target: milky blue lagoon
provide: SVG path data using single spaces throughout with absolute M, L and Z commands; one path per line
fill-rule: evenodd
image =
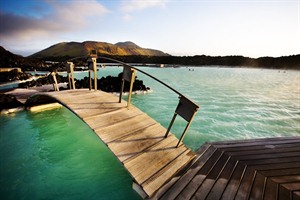
M 6 199 L 139 199 L 139 196 L 131 188 L 132 181 L 130 176 L 109 150 L 88 127 L 72 113 L 65 108 L 60 108 L 54 110 L 35 113 L 25 111 L 11 115 L 0 117 L 0 150 L 1 154 L 0 171 L 0 196 Z M 300 136 L 300 71 L 284 71 L 260 69 L 210 68 L 195 68 L 191 67 L 173 68 L 152 68 L 142 67 L 141 69 L 162 80 L 200 105 L 200 109 L 183 142 L 194 150 L 198 149 L 204 142 L 267 137 L 292 136 Z M 145 85 L 151 88 L 152 92 L 145 94 L 133 95 L 132 103 L 166 127 L 170 122 L 178 101 L 178 96 L 163 86 L 138 72 L 138 78 L 144 80 Z M 185 121 L 178 117 L 171 131 L 179 138 L 186 124 Z M 121 72 L 122 68 L 115 67 L 99 69 L 98 76 L 116 75 Z M 78 78 L 85 76 L 87 71 L 74 75 Z

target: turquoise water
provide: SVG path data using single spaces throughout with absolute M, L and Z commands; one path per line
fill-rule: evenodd
M 1 199 L 26 199 L 30 200 L 37 199 L 101 199 L 105 200 L 110 199 L 140 199 L 137 193 L 131 189 L 132 181 L 130 176 L 107 148 L 90 129 L 90 128 L 66 108 L 61 108 L 50 111 L 46 111 L 37 113 L 23 112 L 8 116 L 1 116 L 0 127 L 0 153 L 1 157 L 0 168 L 0 195 Z
M 139 199 L 138 195 L 131 188 L 132 181 L 130 176 L 107 148 L 88 127 L 67 109 L 62 108 L 38 113 L 22 112 L 7 116 L 1 116 L 0 127 L 0 143 L 1 161 L 0 165 L 1 183 L 0 195 L 12 199 Z M 212 68 L 149 68 L 143 67 L 141 69 L 164 81 L 200 105 L 200 109 L 183 142 L 196 151 L 205 142 L 238 139 L 285 136 L 300 136 L 300 71 L 285 71 L 254 69 Z M 178 96 L 171 91 L 138 72 L 138 78 L 144 80 L 145 85 L 151 87 L 152 93 L 132 95 L 132 103 L 166 127 L 170 122 L 178 101 Z M 185 121 L 178 117 L 171 131 L 179 138 L 186 124 Z M 97 76 L 117 75 L 123 68 L 113 67 L 100 69 Z M 88 74 L 84 72 L 74 74 L 78 79 Z
M 240 139 L 246 139 L 267 137 L 288 136 L 300 136 L 300 71 L 285 71 L 258 69 L 210 68 L 167 68 L 163 69 L 149 68 L 142 69 L 167 83 L 193 100 L 201 107 L 195 118 L 183 142 L 194 150 L 198 149 L 204 142 Z M 176 95 L 165 88 L 161 89 L 161 85 L 145 78 L 141 74 L 136 75 L 141 78 L 146 84 L 150 86 L 153 92 L 145 95 L 135 95 L 132 102 L 138 107 L 160 122 L 163 126 L 168 127 L 171 118 L 178 102 Z M 177 117 L 172 132 L 179 137 L 187 123 Z

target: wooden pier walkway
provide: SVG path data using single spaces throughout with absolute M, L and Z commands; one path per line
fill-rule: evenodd
M 175 148 L 178 141 L 171 133 L 165 140 L 164 136 L 166 129 L 132 105 L 128 110 L 126 102 L 118 103 L 118 98 L 105 92 L 84 90 L 69 90 L 67 91 L 42 93 L 31 98 L 26 102 L 30 105 L 38 102 L 47 103 L 51 102 L 48 97 L 54 98 L 72 111 L 88 124 L 115 155 L 129 172 L 144 198 L 169 200 L 174 199 L 208 199 L 212 200 L 219 199 L 233 199 L 300 200 L 300 137 L 285 137 L 223 142 L 205 143 L 195 154 L 183 144 Z M 18 97 L 17 90 L 14 94 Z M 24 94 L 19 96 L 24 99 Z
M 237 199 L 246 199 L 285 200 L 300 200 L 300 137 L 281 137 L 277 138 L 271 138 L 237 141 L 208 143 L 202 146 L 198 151 L 194 162 L 189 169 L 181 173 L 176 176 L 157 192 L 153 199 L 180 199 L 184 200 L 191 199 L 208 199 L 213 200 L 222 199 L 226 200 Z
M 132 105 L 128 110 L 126 102 L 118 103 L 119 99 L 114 95 L 99 91 L 91 91 L 84 89 L 80 90 L 69 90 L 57 92 L 42 93 L 29 98 L 27 105 L 33 105 L 39 102 L 49 103 L 49 97 L 53 98 L 60 103 L 71 110 L 93 129 L 94 131 L 115 155 L 131 175 L 135 183 L 134 188 L 144 197 L 150 197 L 177 173 L 189 163 L 195 157 L 195 153 L 181 143 L 177 149 L 176 147 L 178 140 L 174 135 L 170 134 L 165 138 L 166 129 L 147 115 Z

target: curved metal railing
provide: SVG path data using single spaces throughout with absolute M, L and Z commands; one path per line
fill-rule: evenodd
M 110 58 L 99 56 L 96 58 L 112 61 L 123 65 L 124 66 L 123 71 L 123 81 L 121 90 L 120 95 L 120 100 L 121 102 L 122 92 L 123 92 L 124 80 L 126 80 L 130 82 L 131 87 L 129 93 L 128 101 L 130 106 L 130 101 L 131 97 L 132 87 L 135 76 L 135 71 L 137 71 L 149 77 L 163 85 L 175 93 L 179 95 L 179 102 L 175 111 L 172 119 L 165 135 L 165 137 L 167 137 L 170 131 L 175 120 L 177 115 L 181 116 L 184 119 L 188 122 L 182 134 L 176 147 L 178 147 L 178 146 L 183 139 L 195 116 L 199 108 L 199 106 L 191 100 L 186 97 L 181 93 L 167 84 L 153 76 L 148 73 L 147 73 L 142 70 L 132 66 L 126 63 Z M 131 77 L 126 77 L 129 73 Z M 131 74 L 130 71 L 134 70 Z
M 119 102 L 121 102 L 124 86 L 124 82 L 126 81 L 130 82 L 130 88 L 127 103 L 127 107 L 131 106 L 130 105 L 132 91 L 133 83 L 135 79 L 136 70 L 137 71 L 149 77 L 158 82 L 172 91 L 178 95 L 179 95 L 179 102 L 176 108 L 172 119 L 168 127 L 165 137 L 167 137 L 178 114 L 179 115 L 188 122 L 178 142 L 177 147 L 183 139 L 195 116 L 199 108 L 199 106 L 191 100 L 186 97 L 181 93 L 167 84 L 148 73 L 144 72 L 143 70 L 139 69 L 121 61 L 114 59 L 101 56 L 93 55 L 88 58 L 87 62 L 88 62 L 89 73 L 90 87 L 90 91 L 92 88 L 92 84 L 91 71 L 95 72 L 94 73 L 94 89 L 97 90 L 97 70 L 96 63 L 97 59 L 102 59 L 112 61 L 119 64 L 123 65 L 123 73 L 121 89 L 120 93 Z M 74 78 L 73 72 L 74 65 L 71 61 L 80 58 L 84 57 L 77 57 L 73 59 L 67 61 L 67 70 L 69 81 L 70 89 L 75 89 Z M 54 76 L 55 79 L 55 75 Z

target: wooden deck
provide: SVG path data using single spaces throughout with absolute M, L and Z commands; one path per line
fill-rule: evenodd
M 126 102 L 118 103 L 118 97 L 101 91 L 91 91 L 85 90 L 70 90 L 55 92 L 44 93 L 34 96 L 27 101 L 28 104 L 34 104 L 40 101 L 49 103 L 49 99 L 44 98 L 48 96 L 54 98 L 72 111 L 91 127 L 99 137 L 117 157 L 131 175 L 137 185 L 133 185 L 139 189 L 137 190 L 142 190 L 142 195 L 150 197 L 179 171 L 189 163 L 196 155 L 182 143 L 176 148 L 178 140 L 172 133 L 167 138 L 163 138 L 167 130 L 143 112 L 133 106 L 128 109 Z
M 153 199 L 180 199 L 184 200 L 189 199 L 212 199 L 210 200 L 221 199 L 227 200 L 234 199 L 249 199 L 286 200 L 290 199 L 296 200 L 300 200 L 300 137 L 286 137 L 282 138 L 262 139 L 239 141 L 223 142 L 208 143 L 204 145 L 198 150 L 196 160 L 189 169 L 177 175 L 156 193 Z

